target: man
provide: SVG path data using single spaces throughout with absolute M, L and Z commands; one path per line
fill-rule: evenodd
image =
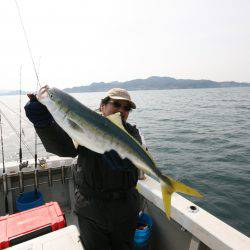
M 45 106 L 38 102 L 34 95 L 25 107 L 26 115 L 33 124 L 46 150 L 59 156 L 72 157 L 78 156 L 77 166 L 74 171 L 74 175 L 77 188 L 75 194 L 76 198 L 75 211 L 77 215 L 82 241 L 86 250 L 106 250 L 110 249 L 115 250 L 132 249 L 134 233 L 138 219 L 139 207 L 139 199 L 137 190 L 135 189 L 138 179 L 138 171 L 134 165 L 127 159 L 122 160 L 115 151 L 107 152 L 103 154 L 99 154 L 88 149 L 80 145 L 76 147 L 71 139 L 55 122 Z M 103 116 L 107 116 L 115 113 L 120 112 L 125 129 L 140 143 L 142 143 L 140 135 L 137 128 L 126 122 L 130 111 L 136 107 L 129 94 L 125 89 L 115 88 L 107 92 L 106 97 L 100 101 L 100 111 Z

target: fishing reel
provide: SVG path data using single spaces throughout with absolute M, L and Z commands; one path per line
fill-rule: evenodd
M 25 162 L 21 162 L 19 165 L 20 171 L 24 168 L 28 167 L 28 161 L 23 161 Z
M 46 159 L 42 158 L 37 160 L 39 161 L 39 165 L 42 169 L 46 169 L 47 168 L 47 164 Z

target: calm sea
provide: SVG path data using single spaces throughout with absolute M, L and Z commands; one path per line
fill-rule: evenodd
M 250 232 L 250 88 L 226 88 L 224 89 L 202 89 L 151 91 L 135 91 L 131 93 L 137 105 L 138 109 L 132 112 L 129 118 L 131 123 L 135 123 L 141 130 L 145 138 L 147 145 L 159 166 L 167 174 L 199 190 L 205 196 L 205 200 L 191 199 L 198 205 L 227 223 L 249 236 Z M 3 122 L 5 161 L 18 160 L 19 141 L 16 134 L 4 119 Z M 19 96 L 2 96 L 0 106 L 1 110 L 8 115 L 8 119 L 17 130 L 19 129 L 19 119 L 18 115 L 19 105 Z M 29 150 L 23 145 L 24 154 L 26 158 L 31 158 L 29 151 L 34 155 L 34 130 L 23 114 L 22 126 L 23 130 L 23 137 Z M 104 97 L 104 93 L 85 93 L 81 94 L 72 94 L 86 105 L 92 108 L 98 108 L 100 98 Z M 40 157 L 47 155 L 39 141 L 38 149 Z M 26 96 L 22 96 L 22 106 L 27 102 Z

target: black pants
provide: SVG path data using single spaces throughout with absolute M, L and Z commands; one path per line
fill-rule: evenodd
M 129 250 L 133 248 L 134 233 L 138 219 L 139 207 L 139 196 L 137 190 L 133 190 L 126 198 L 114 200 L 87 199 L 79 193 L 76 194 L 76 204 L 75 211 L 78 216 L 78 220 L 82 242 L 86 250 Z

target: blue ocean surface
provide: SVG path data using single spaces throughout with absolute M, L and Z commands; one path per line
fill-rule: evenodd
M 161 90 L 131 91 L 131 95 L 137 105 L 137 109 L 131 112 L 129 119 L 131 123 L 137 124 L 145 138 L 146 143 L 158 166 L 164 173 L 197 189 L 204 195 L 204 199 L 196 199 L 186 196 L 190 200 L 217 217 L 250 237 L 250 88 L 222 88 L 220 89 L 195 89 Z M 2 117 L 3 122 L 5 161 L 18 160 L 19 141 L 16 133 Z M 8 115 L 8 119 L 17 131 L 19 128 L 19 96 L 0 96 L 0 107 L 3 112 Z M 22 112 L 22 134 L 26 145 L 23 146 L 24 158 L 30 159 L 34 153 L 34 147 L 35 138 L 33 128 Z M 82 93 L 72 94 L 80 101 L 91 108 L 98 108 L 100 100 L 106 93 L 97 93 Z M 38 147 L 38 156 L 42 157 L 47 155 L 40 141 Z M 27 97 L 22 95 L 22 106 L 28 101 Z

